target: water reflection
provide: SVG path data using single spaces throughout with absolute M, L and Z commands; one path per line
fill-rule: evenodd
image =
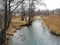
M 38 21 L 34 21 L 32 24 L 32 26 L 28 27 L 22 27 L 22 29 L 17 31 L 16 34 L 15 32 L 13 37 L 10 38 L 12 39 L 9 41 L 9 45 L 60 45 L 60 37 L 55 36 L 49 33 L 49 30 L 48 32 L 47 27 L 44 27 L 41 20 L 36 20 Z

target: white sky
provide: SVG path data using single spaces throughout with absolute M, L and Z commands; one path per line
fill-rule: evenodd
M 47 7 L 39 5 L 36 5 L 37 9 L 41 8 L 39 9 L 43 10 L 41 9 L 47 10 L 45 9 L 53 10 L 59 8 L 60 8 L 60 0 L 43 0 L 44 2 L 45 4 L 46 2 Z M 17 2 L 19 0 L 14 0 Z
M 52 10 L 58 8 L 60 8 L 60 0 L 45 0 L 45 1 L 47 5 L 48 9 Z
M 44 2 L 46 3 L 47 7 L 45 8 L 42 6 L 41 8 L 39 5 L 39 8 L 44 9 L 49 8 L 47 9 L 52 10 L 59 8 L 60 8 L 60 0 L 45 0 Z
M 45 0 L 44 3 L 46 3 L 47 7 L 44 6 L 36 5 L 37 8 L 38 9 L 40 8 L 42 10 L 43 9 L 46 10 L 46 9 L 53 10 L 58 8 L 60 8 L 60 0 Z M 0 8 L 2 8 L 0 3 Z M 16 0 L 15 0 L 16 1 Z M 17 1 L 18 1 L 18 0 Z

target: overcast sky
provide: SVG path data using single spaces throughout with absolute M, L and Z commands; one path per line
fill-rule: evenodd
M 42 7 L 38 6 L 38 7 L 42 9 L 44 9 L 48 8 L 49 10 L 53 10 L 59 8 L 60 8 L 60 0 L 45 0 L 44 2 L 46 3 L 47 7 L 44 8 L 44 6 L 40 6 Z
M 52 10 L 58 8 L 60 8 L 60 0 L 45 0 L 45 1 L 47 5 L 48 9 Z
M 41 9 L 42 11 L 42 9 L 47 10 L 45 9 L 53 10 L 59 8 L 60 8 L 60 0 L 45 0 L 44 3 L 46 3 L 47 6 L 46 7 L 44 6 L 36 5 L 37 9 Z M 0 10 L 2 7 L 1 6 L 1 2 L 0 5 Z M 14 0 L 17 2 L 19 0 Z

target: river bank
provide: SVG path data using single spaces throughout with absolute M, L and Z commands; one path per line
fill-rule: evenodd
M 32 25 L 33 26 L 27 27 L 28 26 L 23 27 L 19 30 L 16 31 L 16 33 L 14 33 L 13 37 L 10 38 L 9 45 L 60 45 L 60 37 L 55 36 L 51 34 L 48 30 L 48 28 L 45 28 L 43 25 L 42 20 L 37 20 L 33 22 Z
M 16 39 L 17 40 L 17 39 L 20 39 L 20 42 L 21 40 L 25 40 L 25 38 L 26 36 L 24 37 L 24 33 L 25 35 L 29 35 L 29 38 L 27 37 L 28 38 L 28 41 L 30 45 L 29 39 L 30 37 L 33 37 L 34 40 L 37 40 L 37 39 L 34 39 L 35 36 L 34 35 L 36 35 L 36 37 L 39 37 L 39 35 L 43 37 L 41 34 L 43 34 L 45 37 L 49 35 L 48 40 L 49 40 L 49 38 L 53 38 L 52 40 L 54 39 L 55 40 L 54 38 L 59 39 L 60 40 L 60 38 L 57 37 L 57 36 L 56 37 L 50 33 L 50 28 L 48 26 L 46 26 L 46 24 L 42 22 L 43 20 L 39 19 L 39 20 L 35 20 L 35 21 L 33 21 L 33 23 L 32 23 L 32 27 L 30 26 L 30 27 L 27 27 L 25 28 L 25 27 L 23 27 L 17 30 L 13 33 L 13 39 L 9 39 L 10 41 L 13 40 L 13 43 L 14 43 L 14 40 L 13 39 Z M 20 35 L 20 33 L 23 35 L 23 37 L 22 37 L 23 39 L 20 39 L 20 36 L 17 35 Z M 37 33 L 37 31 L 39 31 L 39 34 L 34 34 Z M 47 39 L 43 38 L 43 41 Z M 18 33 L 19 32 L 19 34 L 16 35 L 16 33 Z M 14 35 L 16 35 L 16 37 L 14 37 Z M 27 30 L 24 32 L 25 29 Z M 30 36 L 30 35 L 33 35 L 33 36 Z M 19 38 L 16 38 L 18 36 Z M 19 43 L 18 45 L 21 44 Z M 13 44 L 16 45 L 16 44 Z M 28 33 L 26 34 L 26 33 Z M 52 36 L 50 37 L 50 36 Z M 17 42 L 18 43 L 18 41 Z M 31 44 L 31 45 L 33 45 Z M 45 25 L 45 26 L 44 25 Z M 11 28 L 10 28 L 11 29 Z M 23 30 L 23 31 L 22 30 Z M 22 31 L 22 32 L 21 31 Z M 42 31 L 42 32 L 41 32 Z M 37 36 L 38 35 L 38 36 Z M 34 36 L 34 37 L 33 36 Z M 24 37 L 24 38 L 23 38 Z M 41 38 L 41 37 L 40 37 Z M 33 41 L 34 42 L 34 41 Z M 53 42 L 53 41 L 52 41 Z M 22 43 L 22 42 L 21 42 Z M 36 42 L 35 42 L 36 43 Z M 38 42 L 37 42 L 38 43 Z M 58 43 L 59 44 L 59 43 Z M 47 44 L 46 44 L 47 45 Z M 49 44 L 50 45 L 50 44 Z M 56 45 L 57 45 L 57 44 Z
M 43 19 L 44 24 L 46 24 L 46 25 L 50 30 L 49 31 L 53 34 L 57 36 L 60 36 L 60 16 L 58 15 L 51 15 L 49 16 L 44 16 Z

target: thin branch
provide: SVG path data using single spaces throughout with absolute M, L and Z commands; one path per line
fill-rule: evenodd
M 20 1 L 15 4 L 10 7 L 12 7 L 22 2 Z
M 17 7 L 21 4 L 19 4 L 15 7 L 16 8 L 12 10 L 12 12 L 17 9 Z

